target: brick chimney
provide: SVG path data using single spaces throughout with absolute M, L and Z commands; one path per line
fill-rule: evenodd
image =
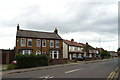
M 55 28 L 54 33 L 57 34 L 58 34 L 58 32 L 57 28 Z
M 19 24 L 17 24 L 17 30 L 19 30 Z
M 74 39 L 72 39 L 70 40 L 74 42 Z

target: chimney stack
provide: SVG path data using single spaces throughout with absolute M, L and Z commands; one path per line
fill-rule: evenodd
M 58 34 L 58 32 L 57 28 L 55 28 L 54 33 L 57 34 Z
M 86 42 L 86 45 L 88 45 L 88 42 Z
M 17 30 L 19 30 L 19 23 L 17 26 Z
M 74 42 L 74 39 L 72 39 L 70 40 Z

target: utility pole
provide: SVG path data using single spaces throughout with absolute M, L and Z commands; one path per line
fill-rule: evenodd
M 101 48 L 101 43 L 100 42 L 101 42 L 99 37 L 99 47 Z

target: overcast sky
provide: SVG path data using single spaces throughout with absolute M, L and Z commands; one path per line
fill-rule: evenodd
M 20 28 L 23 29 L 33 30 L 42 31 L 54 31 L 54 28 L 58 28 L 59 32 L 59 34 L 63 39 L 67 39 L 69 40 L 73 38 L 75 41 L 85 43 L 87 42 L 94 47 L 101 47 L 107 50 L 114 50 L 116 51 L 118 47 L 118 0 L 84 0 L 84 3 L 83 0 L 0 0 L 0 49 L 6 49 L 11 48 L 11 49 L 15 46 L 16 32 L 17 28 L 17 24 L 20 24 Z

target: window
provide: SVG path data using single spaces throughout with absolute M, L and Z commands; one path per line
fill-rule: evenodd
M 32 39 L 28 39 L 28 47 L 31 47 L 32 45 Z
M 77 51 L 77 47 L 73 48 L 76 50 L 74 51 Z
M 46 52 L 42 52 L 43 55 L 46 55 Z
M 42 51 L 38 50 L 36 51 L 36 55 L 41 54 L 41 52 Z
M 54 41 L 52 40 L 50 40 L 50 47 L 54 47 Z
M 56 48 L 59 48 L 59 41 L 56 41 Z
M 42 40 L 42 47 L 46 47 L 46 40 Z
M 22 54 L 24 55 L 27 54 L 31 54 L 32 52 L 32 50 L 22 50 Z
M 26 46 L 26 39 L 22 38 L 21 41 L 21 46 Z
M 77 56 L 74 52 L 73 57 L 74 58 L 78 57 Z
M 59 51 L 55 50 L 51 50 L 53 51 L 50 51 L 50 55 L 51 59 L 58 59 L 59 57 Z
M 42 40 L 38 39 L 36 41 L 36 46 L 39 47 L 41 46 L 41 41 Z

